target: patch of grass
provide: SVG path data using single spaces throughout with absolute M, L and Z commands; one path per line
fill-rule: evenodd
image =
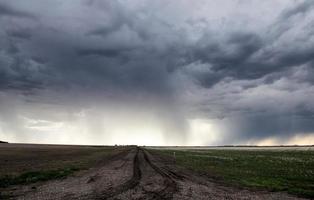
M 41 171 L 34 171 L 22 173 L 22 174 L 18 176 L 6 175 L 0 178 L 0 187 L 5 188 L 3 187 L 7 187 L 11 185 L 24 184 L 34 183 L 40 181 L 45 181 L 55 179 L 61 179 L 66 177 L 72 174 L 79 169 L 74 167 L 69 167 L 67 168 L 55 170 Z
M 50 170 L 63 169 L 68 166 L 74 166 L 78 168 L 88 168 L 95 165 L 105 159 L 113 153 L 119 151 L 119 150 L 112 147 L 102 147 L 80 146 L 52 145 L 35 145 L 13 144 L 7 144 L 5 145 L 0 145 L 0 177 L 7 175 L 17 176 L 23 173 L 34 171 L 45 171 Z
M 285 191 L 289 193 L 304 197 L 314 198 L 314 151 L 298 150 L 286 150 L 282 151 L 270 150 L 216 150 L 152 150 L 161 154 L 171 156 L 176 152 L 176 163 L 181 166 L 203 173 L 205 172 L 212 176 L 221 178 L 225 182 L 231 184 L 240 186 L 264 189 L 272 191 Z
M 0 145 L 0 188 L 4 188 L 13 185 L 26 184 L 55 179 L 59 179 L 64 178 L 72 174 L 78 170 L 82 170 L 101 165 L 112 155 L 116 153 L 125 151 L 127 148 L 117 148 L 110 146 L 82 146 L 60 145 L 46 145 L 24 144 L 6 144 L 4 145 Z

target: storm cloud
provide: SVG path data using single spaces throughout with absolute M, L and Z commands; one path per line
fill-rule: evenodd
M 74 143 L 95 144 L 133 143 L 152 145 L 180 145 L 185 144 L 208 145 L 231 144 L 257 144 L 267 140 L 277 141 L 281 137 L 281 143 L 299 142 L 290 140 L 300 135 L 305 137 L 312 136 L 314 132 L 314 105 L 312 101 L 314 92 L 314 2 L 308 0 L 292 1 L 280 0 L 265 2 L 252 0 L 212 1 L 138 1 L 121 0 L 117 1 L 84 0 L 76 1 L 12 1 L 0 0 L 0 139 L 16 142 Z

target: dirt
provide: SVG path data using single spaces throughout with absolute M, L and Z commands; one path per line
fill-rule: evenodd
M 130 199 L 227 199 L 279 199 L 302 199 L 283 193 L 264 191 L 256 191 L 237 188 L 226 186 L 209 179 L 205 176 L 199 175 L 193 172 L 177 168 L 173 162 L 156 155 L 151 154 L 147 150 L 140 148 L 133 148 L 127 152 L 121 153 L 103 163 L 101 166 L 93 168 L 62 180 L 58 180 L 22 186 L 18 186 L 7 188 L 3 193 L 12 195 L 12 199 L 29 199 L 33 200 L 38 199 L 65 199 L 69 200 L 74 199 L 119 199 L 123 200 Z

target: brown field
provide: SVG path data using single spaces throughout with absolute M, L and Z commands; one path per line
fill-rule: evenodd
M 136 147 L 112 147 L 78 146 L 46 145 L 2 144 L 0 146 L 0 163 L 1 167 L 0 176 L 0 199 L 121 199 L 302 199 L 296 196 L 288 194 L 284 192 L 272 192 L 268 190 L 247 188 L 233 186 L 226 184 L 222 181 L 207 174 L 194 171 L 177 164 L 173 157 L 162 151 Z
M 59 169 L 68 166 L 75 166 L 78 168 L 84 168 L 89 167 L 95 164 L 100 161 L 103 156 L 111 155 L 113 147 L 91 146 L 60 145 L 44 145 L 22 144 L 0 144 L 0 176 L 7 175 L 17 175 L 26 172 L 30 171 L 47 170 Z

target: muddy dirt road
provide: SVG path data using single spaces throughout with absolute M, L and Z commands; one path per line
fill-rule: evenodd
M 58 180 L 24 186 L 17 186 L 8 188 L 7 192 L 14 196 L 10 199 L 29 199 L 33 200 L 38 199 L 65 199 L 69 200 L 74 199 L 300 199 L 284 193 L 274 193 L 263 191 L 252 191 L 224 186 L 215 182 L 204 176 L 200 176 L 192 172 L 176 168 L 174 164 L 157 155 L 153 155 L 145 149 L 139 148 L 133 148 L 126 152 L 118 154 L 112 159 L 109 160 L 101 166 L 93 168 L 62 180 Z

